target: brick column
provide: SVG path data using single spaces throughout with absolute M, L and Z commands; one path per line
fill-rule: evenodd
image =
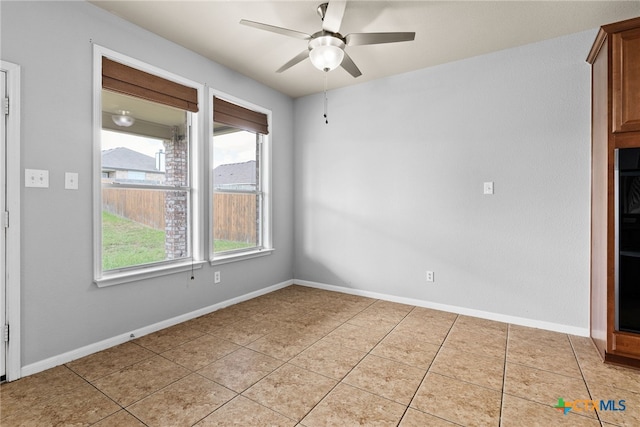
M 175 259 L 184 257 L 188 255 L 187 237 L 188 215 L 188 195 L 183 192 L 167 192 L 165 198 L 165 249 L 167 259 Z M 181 135 L 178 128 L 174 127 L 172 131 L 172 141 L 164 141 L 166 155 L 165 160 L 165 184 L 170 185 L 186 186 L 188 179 L 188 142 L 185 136 Z

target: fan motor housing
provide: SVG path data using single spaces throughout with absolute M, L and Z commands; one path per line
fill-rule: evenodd
M 308 44 L 309 50 L 313 49 L 320 46 L 335 46 L 344 49 L 346 45 L 344 38 L 340 34 L 336 33 L 332 33 L 324 31 L 320 31 L 312 35 L 311 39 Z

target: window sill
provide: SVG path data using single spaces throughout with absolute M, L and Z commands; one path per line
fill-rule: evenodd
M 239 253 L 235 253 L 226 255 L 219 255 L 215 257 L 209 261 L 211 266 L 234 262 L 241 261 L 248 259 L 270 255 L 274 252 L 275 249 L 271 248 L 269 249 L 261 249 Z
M 204 263 L 204 261 L 189 261 L 175 264 L 156 266 L 146 268 L 142 268 L 130 271 L 119 273 L 108 274 L 100 278 L 94 280 L 94 282 L 99 288 L 122 284 L 177 273 L 200 269 Z

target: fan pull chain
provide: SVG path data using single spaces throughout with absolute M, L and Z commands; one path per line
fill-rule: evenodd
M 327 95 L 328 77 L 328 72 L 325 71 L 324 80 L 324 113 L 325 123 L 328 124 L 328 99 Z

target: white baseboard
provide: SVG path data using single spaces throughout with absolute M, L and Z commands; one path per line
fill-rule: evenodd
M 137 338 L 186 321 L 218 310 L 277 290 L 295 284 L 315 288 L 400 303 L 439 310 L 507 323 L 581 336 L 589 337 L 589 329 L 543 321 L 506 315 L 410 298 L 402 297 L 363 290 L 343 287 L 299 279 L 292 279 L 274 285 L 178 316 L 110 338 L 67 352 L 22 367 L 20 372 L 22 377 L 34 374 L 72 361 L 126 342 L 132 339 L 131 335 Z
M 589 329 L 567 325 L 513 316 L 456 306 L 438 303 L 411 298 L 401 297 L 358 289 L 349 288 L 321 283 L 297 279 L 293 279 L 294 284 L 326 290 L 361 296 L 422 307 L 491 320 L 518 325 L 558 332 L 585 337 L 589 337 Z
M 109 348 L 124 343 L 133 339 L 132 336 L 137 338 L 186 321 L 253 298 L 266 294 L 293 284 L 293 280 L 288 280 L 277 284 L 224 301 L 212 305 L 141 328 L 131 331 L 58 355 L 27 365 L 21 368 L 21 377 L 28 376 L 72 361 Z

